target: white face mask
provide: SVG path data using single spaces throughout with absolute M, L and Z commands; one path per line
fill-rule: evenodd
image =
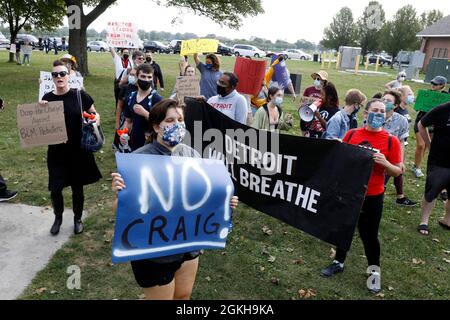
M 322 88 L 322 84 L 321 81 L 316 79 L 315 81 L 314 79 L 314 85 L 316 89 L 320 89 Z
M 276 106 L 281 107 L 281 106 L 283 102 L 283 97 L 276 97 L 274 103 Z
M 134 76 L 130 76 L 132 75 L 128 76 L 128 83 L 132 85 L 135 85 L 136 83 L 136 77 Z

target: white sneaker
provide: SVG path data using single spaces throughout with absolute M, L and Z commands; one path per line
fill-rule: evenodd
M 371 266 L 367 268 L 367 273 L 369 276 L 367 280 L 367 286 L 368 290 L 372 293 L 378 294 L 381 290 L 381 271 L 380 267 L 376 266 Z
M 413 166 L 412 170 L 413 172 L 416 177 L 417 178 L 421 178 L 425 176 L 420 168 L 418 168 L 415 166 Z

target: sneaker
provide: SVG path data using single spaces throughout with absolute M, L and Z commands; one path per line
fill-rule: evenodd
M 443 201 L 447 201 L 448 199 L 448 195 L 447 191 L 443 191 L 440 195 L 441 200 Z
M 413 166 L 412 170 L 413 172 L 416 177 L 417 178 L 421 178 L 425 176 L 420 168 L 418 168 L 415 166 Z
M 0 202 L 4 202 L 9 201 L 15 198 L 18 194 L 18 192 L 8 191 L 6 191 L 2 194 L 0 194 Z
M 339 261 L 334 261 L 332 264 L 325 269 L 321 271 L 321 276 L 324 277 L 328 278 L 333 276 L 338 273 L 342 273 L 344 270 L 344 266 L 343 264 L 338 262 Z
M 379 267 L 370 267 L 366 270 L 369 275 L 369 276 L 367 280 L 367 286 L 368 290 L 372 293 L 377 294 L 382 291 L 381 290 L 381 271 Z
M 417 202 L 415 202 L 411 200 L 406 197 L 402 197 L 404 198 L 398 199 L 396 200 L 396 204 L 398 205 L 412 207 L 417 205 Z

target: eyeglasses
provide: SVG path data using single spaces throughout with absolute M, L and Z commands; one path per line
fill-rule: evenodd
M 58 76 L 63 77 L 67 76 L 68 74 L 68 72 L 64 71 L 60 71 L 62 72 L 52 72 L 51 74 L 53 78 L 58 78 Z
M 138 57 L 137 60 L 141 60 L 141 61 L 146 59 L 143 57 Z

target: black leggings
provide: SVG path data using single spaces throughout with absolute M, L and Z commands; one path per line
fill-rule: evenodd
M 378 233 L 383 211 L 384 194 L 377 196 L 366 196 L 363 205 L 358 223 L 358 228 L 361 240 L 362 240 L 369 266 L 380 266 L 380 244 L 378 238 Z M 346 251 L 337 248 L 336 255 L 336 260 L 344 264 L 347 255 Z
M 7 188 L 6 184 L 2 176 L 0 174 L 0 194 L 4 193 L 5 191 L 6 193 Z
M 394 178 L 394 187 L 395 185 L 397 195 L 402 195 L 404 194 L 403 187 L 404 180 L 402 175 L 399 176 Z M 385 185 L 386 187 L 391 177 L 387 175 L 386 176 L 385 181 Z
M 72 197 L 73 211 L 77 220 L 81 219 L 83 211 L 84 205 L 84 197 L 83 186 L 71 186 L 72 192 Z M 51 191 L 51 198 L 54 211 L 56 216 L 62 216 L 64 209 L 64 201 L 63 197 L 62 190 L 55 191 Z

